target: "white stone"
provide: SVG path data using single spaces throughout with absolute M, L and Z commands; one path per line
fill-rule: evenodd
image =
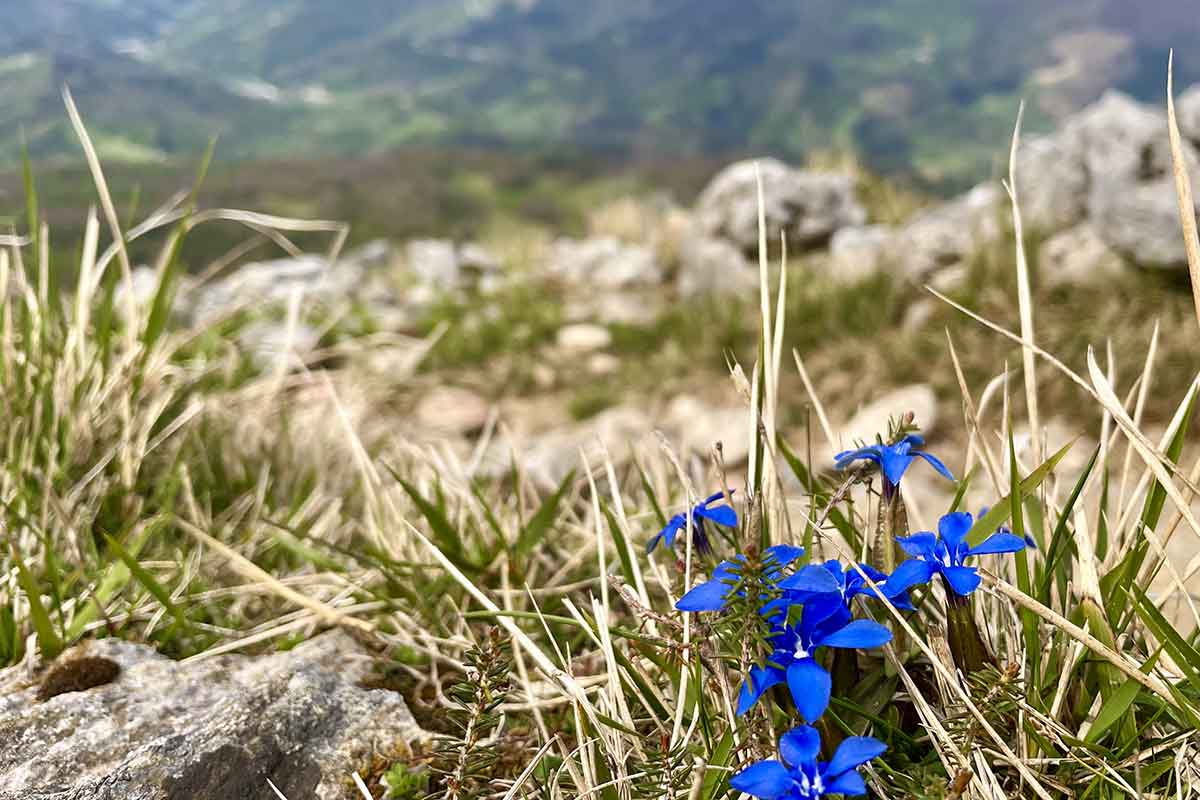
M 927 435 L 936 429 L 937 419 L 937 408 L 936 395 L 928 384 L 912 384 L 891 391 L 861 407 L 840 430 L 840 449 L 851 449 L 858 443 L 870 444 L 876 442 L 876 436 L 887 437 L 889 419 L 898 419 L 908 412 L 913 412 L 916 424 L 920 426 L 922 434 Z
M 612 335 L 608 329 L 600 325 L 585 323 L 577 323 L 562 327 L 556 333 L 556 344 L 559 351 L 565 354 L 581 354 L 603 349 L 611 345 Z
M 490 413 L 490 403 L 474 392 L 463 388 L 450 386 L 442 386 L 434 389 L 420 399 L 415 410 L 415 421 L 423 427 L 458 435 L 470 435 L 483 429 Z

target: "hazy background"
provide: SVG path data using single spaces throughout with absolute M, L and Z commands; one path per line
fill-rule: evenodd
M 199 152 L 211 135 L 219 135 L 221 159 L 358 158 L 405 147 L 474 147 L 524 153 L 595 154 L 643 160 L 769 152 L 800 161 L 818 150 L 855 151 L 875 170 L 909 176 L 924 187 L 960 187 L 986 176 L 1011 127 L 1017 98 L 1030 97 L 1029 129 L 1044 128 L 1112 86 L 1144 99 L 1160 98 L 1167 46 L 1200 38 L 1200 14 L 1191 0 L 850 0 L 604 0 L 349 0 L 7 0 L 0 40 L 0 162 L 17 161 L 22 132 L 36 160 L 78 155 L 57 94 L 69 83 L 108 161 L 153 162 Z M 1177 71 L 1181 85 L 1200 79 L 1200 58 L 1181 58 Z

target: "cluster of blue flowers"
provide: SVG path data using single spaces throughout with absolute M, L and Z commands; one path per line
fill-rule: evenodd
M 780 758 L 755 763 L 730 778 L 732 788 L 766 800 L 809 800 L 829 795 L 863 795 L 867 790 L 858 768 L 885 752 L 887 746 L 873 737 L 852 736 L 843 740 L 828 761 L 820 761 L 821 737 L 814 725 L 830 705 L 833 679 L 817 657 L 822 648 L 873 649 L 892 641 L 892 631 L 876 621 L 853 617 L 852 602 L 855 597 L 884 598 L 899 610 L 914 610 L 908 591 L 940 574 L 948 591 L 965 598 L 981 584 L 977 568 L 963 563 L 970 557 L 1022 550 L 1028 542 L 1003 528 L 973 548 L 965 541 L 974 521 L 971 514 L 960 512 L 942 516 L 937 532 L 920 532 L 896 540 L 909 558 L 888 575 L 868 564 L 845 565 L 835 560 L 797 565 L 804 555 L 804 548 L 781 544 L 767 548 L 760 562 L 758 586 L 768 589 L 758 613 L 772 651 L 765 661 L 748 669 L 739 692 L 737 715 L 747 714 L 771 687 L 785 683 L 798 716 L 804 723 L 782 735 L 779 745 Z M 891 445 L 879 444 L 839 454 L 835 459 L 839 469 L 863 459 L 878 463 L 884 476 L 885 497 L 894 498 L 903 474 L 917 457 L 951 480 L 953 476 L 941 461 L 920 449 L 922 438 L 908 434 Z M 734 598 L 746 599 L 747 556 L 738 554 L 714 567 L 710 579 L 692 588 L 675 605 L 684 612 L 722 612 Z M 737 513 L 728 505 L 711 505 L 724 495 L 719 492 L 673 520 L 649 542 L 649 551 L 662 542 L 671 548 L 678 533 L 691 525 L 696 549 L 706 552 L 711 548 L 704 522 L 737 527 Z

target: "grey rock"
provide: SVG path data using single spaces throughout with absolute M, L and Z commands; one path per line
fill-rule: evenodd
M 874 442 L 876 435 L 887 436 L 889 419 L 898 418 L 911 411 L 923 433 L 927 434 L 935 430 L 937 422 L 937 405 L 935 391 L 927 384 L 913 384 L 892 390 L 860 408 L 840 430 L 840 446 L 849 449 L 859 442 L 870 444 Z
M 222 279 L 191 292 L 191 322 L 200 325 L 210 323 L 241 309 L 259 310 L 275 305 L 285 305 L 297 294 L 305 303 L 314 301 L 331 303 L 346 299 L 361 283 L 364 275 L 363 265 L 351 260 L 341 260 L 332 265 L 324 258 L 316 254 L 247 264 Z
M 1077 285 L 1096 284 L 1116 276 L 1123 270 L 1123 262 L 1119 255 L 1112 250 L 1092 225 L 1085 222 L 1060 232 L 1043 242 L 1038 252 L 1038 275 L 1040 283 L 1044 286 Z
M 457 435 L 470 435 L 483 429 L 490 413 L 490 405 L 486 399 L 467 389 L 450 386 L 442 386 L 434 389 L 420 399 L 415 410 L 415 420 L 423 429 Z
M 316 329 L 302 322 L 298 322 L 290 328 L 285 320 L 262 319 L 249 324 L 238 330 L 238 342 L 257 368 L 266 371 L 277 369 L 288 371 L 298 369 L 319 344 L 320 335 Z
M 575 323 L 561 327 L 556 333 L 556 346 L 561 353 L 569 355 L 580 355 L 607 348 L 612 343 L 612 334 L 607 328 L 601 325 L 586 323 Z
M 1002 212 L 1003 192 L 996 184 L 984 183 L 946 204 L 922 212 L 899 230 L 895 243 L 896 268 L 902 275 L 919 280 L 940 268 L 958 263 L 969 256 L 980 247 L 997 239 L 1001 233 L 1000 216 Z
M 1156 178 L 1169 172 L 1171 159 L 1164 111 L 1147 106 L 1120 92 L 1108 91 L 1099 100 L 1068 120 L 1059 136 L 1063 146 L 1080 157 L 1093 183 L 1102 179 L 1127 183 Z
M 797 169 L 775 159 L 740 161 L 726 167 L 713 178 L 698 198 L 695 209 L 697 223 L 706 235 L 727 239 L 744 252 L 756 254 L 759 240 L 757 175 L 761 172 L 768 246 L 775 247 L 779 241 L 781 232 L 786 233 L 789 246 L 801 249 L 819 246 L 827 242 L 837 228 L 864 224 L 868 216 L 856 197 L 853 177 L 848 175 L 821 173 Z
M 1091 222 L 1105 242 L 1120 255 L 1141 266 L 1166 269 L 1185 269 L 1187 263 L 1180 223 L 1177 197 L 1173 177 L 1165 176 L 1152 181 L 1127 185 L 1104 184 L 1093 188 L 1091 195 Z
M 499 272 L 504 268 L 501 260 L 490 251 L 478 243 L 469 242 L 460 246 L 458 250 L 458 257 L 461 268 L 469 274 L 481 276 L 491 275 Z
M 748 260 L 740 249 L 727 240 L 705 235 L 694 224 L 680 240 L 678 249 L 679 267 L 677 278 L 677 288 L 680 294 L 685 297 L 714 292 L 740 294 L 753 290 L 757 287 L 759 278 L 757 264 Z
M 638 447 L 644 447 L 653 427 L 645 411 L 632 406 L 618 406 L 604 410 L 583 422 L 564 425 L 531 436 L 497 442 L 486 452 L 480 471 L 484 474 L 504 474 L 514 462 L 520 465 L 528 478 L 543 488 L 552 488 L 558 485 L 571 470 L 581 471 L 585 454 L 592 468 L 603 465 L 606 451 L 616 467 L 627 464 Z
M 569 284 L 610 289 L 622 289 L 640 286 L 655 286 L 661 283 L 663 276 L 662 268 L 657 264 L 653 251 L 644 246 L 624 243 L 614 237 L 604 236 L 585 239 L 560 238 L 551 245 L 548 257 L 548 273 Z
M 750 437 L 748 426 L 749 410 L 741 406 L 712 406 L 692 396 L 681 395 L 673 399 L 665 414 L 665 425 L 672 434 L 670 438 L 685 455 L 693 455 L 706 459 L 716 443 L 720 442 L 723 460 L 727 466 L 735 467 L 748 461 Z
M 894 254 L 896 231 L 887 225 L 870 225 L 841 228 L 833 236 L 830 243 L 830 275 L 840 282 L 853 283 L 872 276 L 882 269 Z
M 1017 166 L 1017 184 L 1023 221 L 1030 230 L 1055 231 L 1075 225 L 1086 216 L 1089 178 L 1083 157 L 1079 149 L 1070 147 L 1060 137 L 1042 137 L 1031 140 L 1019 148 Z
M 223 656 L 192 662 L 174 662 L 147 647 L 110 639 L 89 643 L 86 654 L 110 659 L 121 666 L 116 682 L 38 702 L 34 686 L 23 686 L 19 675 L 0 673 L 0 800 L 217 800 L 273 797 L 266 781 L 271 780 L 287 797 L 337 800 L 349 796 L 346 782 L 352 771 L 363 769 L 374 753 L 401 754 L 424 737 L 398 693 L 358 688 L 367 673 L 369 659 L 347 634 L 337 631 L 323 634 L 287 652 L 261 657 Z
M 385 267 L 389 264 L 393 254 L 391 244 L 385 239 L 374 239 L 364 244 L 355 250 L 345 255 L 342 259 L 356 263 L 368 269 L 375 269 Z
M 1200 147 L 1200 83 L 1188 89 L 1176 99 L 1176 114 L 1179 127 L 1182 136 L 1190 141 L 1195 147 Z
M 462 283 L 461 265 L 455 244 L 449 240 L 431 239 L 419 239 L 408 242 L 405 249 L 407 266 L 410 273 L 419 284 L 446 290 L 454 289 Z

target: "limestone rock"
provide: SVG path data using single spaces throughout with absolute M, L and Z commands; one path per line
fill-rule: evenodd
M 830 243 L 830 275 L 840 282 L 853 283 L 871 277 L 884 267 L 891 256 L 895 242 L 895 231 L 884 224 L 841 228 L 833 236 Z
M 1075 225 L 1085 217 L 1087 212 L 1088 174 L 1081 152 L 1071 147 L 1059 137 L 1043 137 L 1033 139 L 1019 148 L 1017 166 L 1017 184 L 1023 221 L 1030 230 L 1055 231 Z
M 695 210 L 697 222 L 705 234 L 726 239 L 746 253 L 757 253 L 759 239 L 757 175 L 761 172 L 768 245 L 773 247 L 779 242 L 781 232 L 786 233 L 789 246 L 801 249 L 823 245 L 839 227 L 865 224 L 867 215 L 857 200 L 853 178 L 849 175 L 813 172 L 797 169 L 775 159 L 741 161 L 726 167 L 713 178 L 698 198 Z
M 840 448 L 851 449 L 858 441 L 868 444 L 875 443 L 876 435 L 887 436 L 889 418 L 898 418 L 910 411 L 914 413 L 916 424 L 920 426 L 923 435 L 927 435 L 936 429 L 937 419 L 937 405 L 935 392 L 928 384 L 913 384 L 893 390 L 861 407 L 840 430 Z
M 1058 233 L 1043 243 L 1038 252 L 1039 269 L 1038 275 L 1041 285 L 1048 286 L 1096 284 L 1120 274 L 1123 269 L 1123 261 L 1108 245 L 1091 224 L 1082 223 Z
M 1165 176 L 1152 181 L 1126 185 L 1104 185 L 1093 188 L 1091 199 L 1091 221 L 1105 242 L 1124 257 L 1141 266 L 1166 269 L 1185 269 L 1187 264 L 1173 177 Z
M 1200 84 L 1196 84 L 1187 90 L 1176 99 L 1176 115 L 1181 135 L 1192 142 L 1194 146 L 1200 147 Z
M 418 283 L 444 290 L 448 290 L 456 287 L 462 282 L 462 268 L 456 248 L 453 242 L 447 240 L 431 239 L 420 239 L 408 242 L 405 252 L 408 269 Z
M 657 286 L 664 276 L 652 250 L 644 246 L 624 243 L 614 237 L 603 236 L 585 239 L 560 238 L 552 244 L 548 257 L 548 270 L 550 274 L 572 285 L 591 286 L 607 289 L 621 289 L 639 286 Z
M 693 225 L 679 241 L 679 269 L 677 279 L 677 288 L 681 296 L 686 297 L 713 292 L 738 294 L 752 291 L 757 287 L 759 278 L 756 262 L 749 261 L 740 249 L 727 240 L 706 235 Z
M 985 244 L 996 240 L 1001 231 L 1000 218 L 1004 192 L 997 185 L 986 182 L 946 204 L 924 211 L 900 229 L 896 238 L 896 267 L 901 274 L 921 281 L 937 269 L 959 263 Z
M 602 350 L 611 344 L 612 336 L 608 329 L 600 325 L 585 323 L 577 323 L 564 326 L 557 331 L 556 338 L 556 344 L 559 351 L 565 354 L 576 354 L 587 353 L 598 350 Z
M 581 453 L 585 453 L 594 469 L 603 463 L 605 448 L 617 467 L 627 463 L 639 442 L 650 435 L 652 428 L 650 420 L 643 410 L 630 406 L 620 406 L 607 409 L 580 423 L 563 425 L 522 440 L 498 442 L 485 456 L 482 473 L 508 470 L 514 459 L 533 482 L 545 488 L 552 488 L 562 481 L 570 471 L 582 469 Z
M 331 265 L 324 257 L 313 255 L 245 264 L 222 279 L 201 287 L 189 294 L 191 322 L 200 325 L 212 323 L 241 309 L 258 310 L 275 305 L 284 306 L 296 296 L 304 303 L 321 302 L 332 303 L 346 299 L 363 282 L 364 267 L 352 260 L 341 260 Z
M 691 396 L 682 395 L 673 399 L 665 414 L 665 422 L 674 434 L 672 438 L 685 454 L 691 454 L 706 459 L 715 443 L 720 442 L 722 447 L 722 455 L 726 465 L 732 467 L 747 461 L 749 454 L 749 410 L 740 406 L 711 406 Z
M 415 420 L 424 429 L 463 436 L 479 432 L 486 425 L 490 410 L 489 402 L 474 392 L 463 388 L 450 386 L 442 386 L 434 389 L 420 398 L 415 411 Z
M 410 745 L 425 738 L 399 694 L 357 686 L 368 673 L 368 658 L 347 634 L 333 630 L 287 651 L 264 657 L 220 656 L 193 662 L 175 662 L 144 646 L 111 639 L 88 643 L 86 655 L 114 661 L 121 669 L 114 682 L 37 701 L 37 685 L 25 685 L 19 667 L 0 674 L 0 800 L 210 800 L 272 796 L 268 778 L 288 797 L 339 800 L 347 796 L 347 781 L 352 771 L 363 769 L 375 752 L 402 757 Z

